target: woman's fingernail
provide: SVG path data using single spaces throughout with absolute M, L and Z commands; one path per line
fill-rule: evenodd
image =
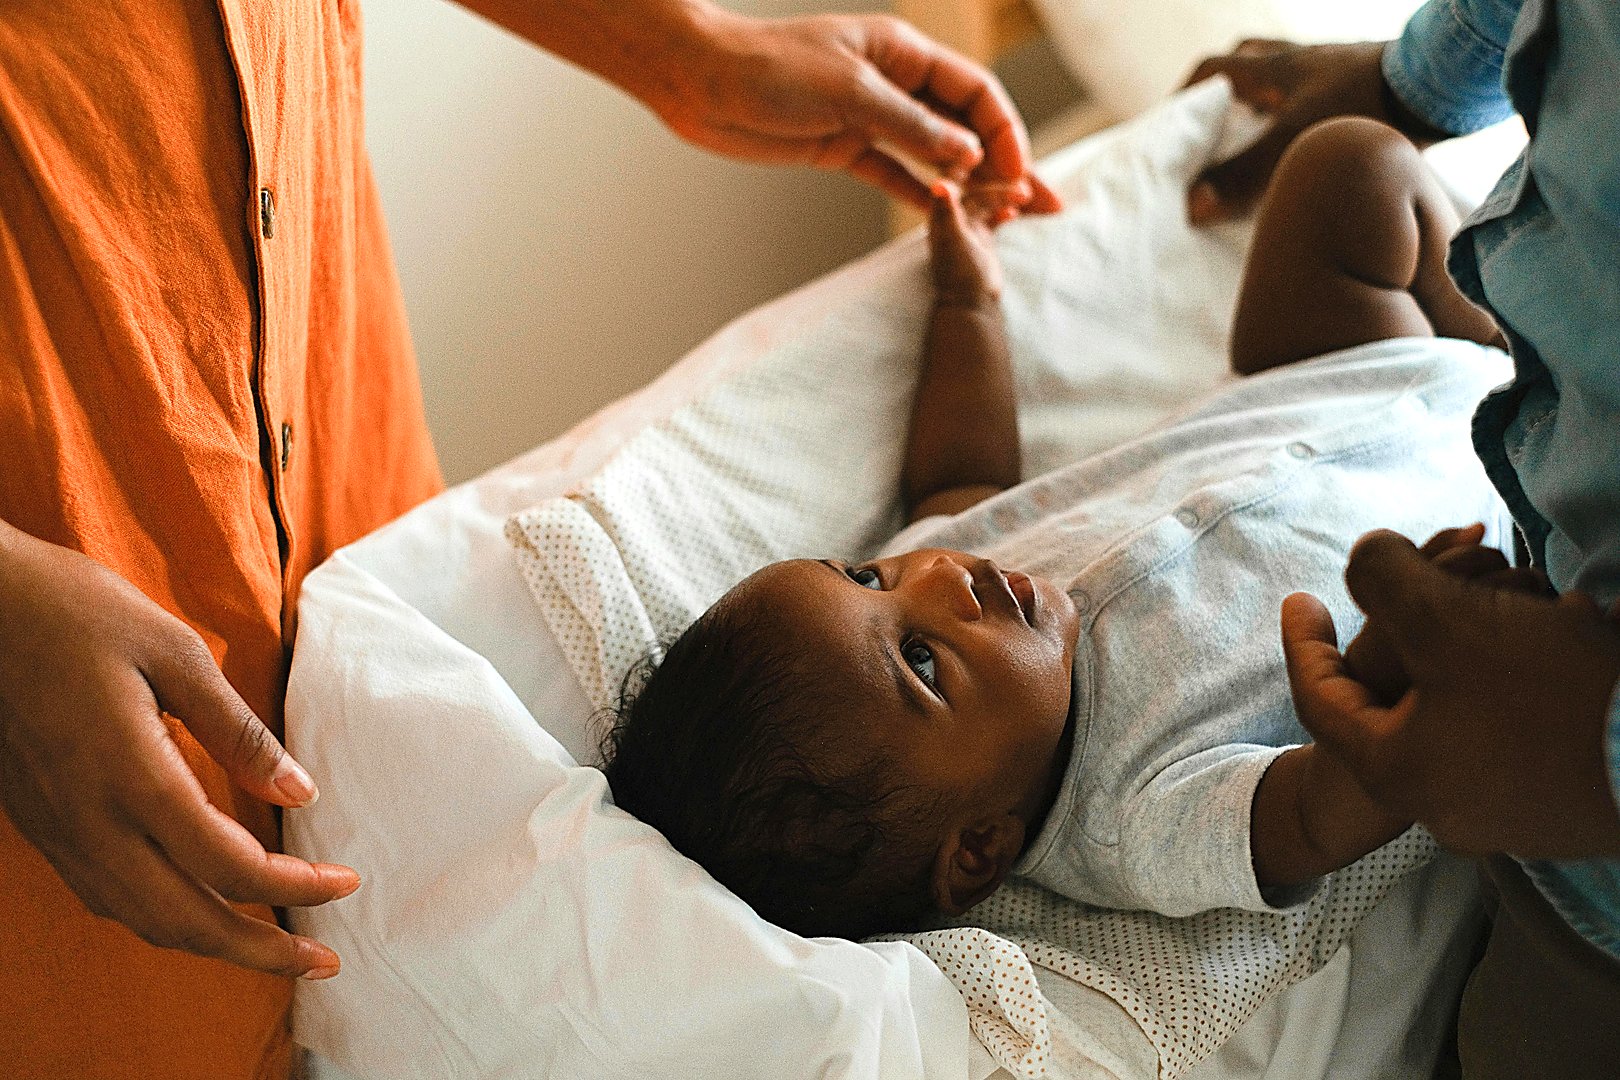
M 342 890 L 333 899 L 341 899 L 354 893 L 359 887 L 362 880 L 359 874 L 351 868 L 337 864 L 319 864 L 323 879 Z
M 331 978 L 340 972 L 340 965 L 328 965 L 310 969 L 304 972 L 300 977 L 306 980 L 317 981 Z
M 956 128 L 954 132 L 960 149 L 959 156 L 962 160 L 970 162 L 972 166 L 977 166 L 983 159 L 984 153 L 981 141 L 974 133 L 961 128 Z
M 319 797 L 318 789 L 310 776 L 290 755 L 284 755 L 272 775 L 272 784 L 296 807 L 303 807 L 314 803 Z

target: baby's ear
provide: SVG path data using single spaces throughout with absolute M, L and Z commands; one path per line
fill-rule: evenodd
M 950 833 L 942 840 L 936 856 L 932 881 L 935 904 L 946 915 L 958 915 L 987 898 L 1010 872 L 1023 846 L 1025 827 L 1021 820 L 1009 813 L 964 826 Z

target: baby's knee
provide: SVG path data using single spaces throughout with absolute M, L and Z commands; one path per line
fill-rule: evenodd
M 1394 128 L 1380 121 L 1362 116 L 1346 115 L 1319 121 L 1298 135 L 1292 145 L 1306 153 L 1336 156 L 1336 160 L 1365 159 L 1388 153 L 1400 155 L 1417 152 L 1409 139 Z
M 1331 193 L 1338 197 L 1374 197 L 1411 192 L 1420 182 L 1423 163 L 1417 148 L 1394 128 L 1373 119 L 1348 115 L 1319 122 L 1297 136 L 1280 161 L 1275 180 L 1280 185 L 1300 185 L 1319 195 Z

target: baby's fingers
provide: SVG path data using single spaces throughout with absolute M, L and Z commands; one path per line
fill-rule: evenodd
M 1391 714 L 1379 705 L 1366 686 L 1351 675 L 1337 646 L 1337 635 L 1330 613 L 1316 597 L 1298 592 L 1285 598 L 1281 611 L 1281 631 L 1286 670 L 1298 718 L 1315 739 L 1336 756 L 1344 758 L 1358 775 L 1380 755 L 1380 741 L 1389 737 Z
M 960 188 L 949 180 L 939 179 L 934 182 L 929 190 L 933 197 L 930 203 L 929 233 L 935 244 L 937 256 L 940 241 L 965 234 L 967 226 L 967 221 Z

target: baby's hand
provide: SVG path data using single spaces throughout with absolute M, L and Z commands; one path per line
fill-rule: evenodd
M 1481 523 L 1460 528 L 1443 530 L 1430 539 L 1420 550 L 1423 555 L 1455 576 L 1489 587 L 1550 596 L 1554 594 L 1544 574 L 1537 570 L 1512 567 L 1500 551 L 1480 544 L 1485 529 Z M 1369 621 L 1344 652 L 1347 670 L 1384 705 L 1392 705 L 1403 696 L 1411 682 L 1390 640 L 1378 624 Z
M 1018 194 L 1015 185 L 970 184 L 965 190 L 943 179 L 933 186 L 934 201 L 929 219 L 929 243 L 937 305 L 974 306 L 999 299 L 1003 283 L 1001 267 L 992 236 L 992 229 L 1018 215 Z

